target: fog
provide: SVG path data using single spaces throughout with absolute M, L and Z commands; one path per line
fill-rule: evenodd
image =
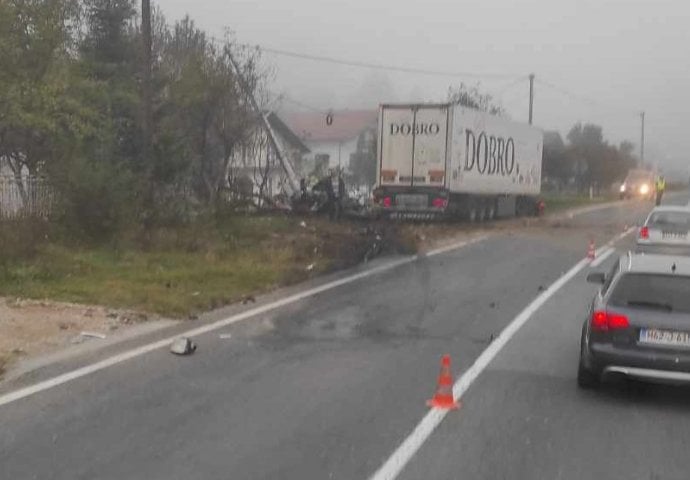
M 606 138 L 614 144 L 628 138 L 640 148 L 640 111 L 646 111 L 646 161 L 659 164 L 665 172 L 687 176 L 688 166 L 684 143 L 690 104 L 690 34 L 686 24 L 690 8 L 683 0 L 628 1 L 488 0 L 480 2 L 429 0 L 422 2 L 383 0 L 266 0 L 229 2 L 225 0 L 167 0 L 157 3 L 171 22 L 188 13 L 201 27 L 220 38 L 226 28 L 234 32 L 240 42 L 301 53 L 369 63 L 439 71 L 478 73 L 473 77 L 449 77 L 352 67 L 264 53 L 263 62 L 275 72 L 270 88 L 274 95 L 285 94 L 283 108 L 300 108 L 297 103 L 318 109 L 339 108 L 375 108 L 380 101 L 442 101 L 451 83 L 481 84 L 481 89 L 496 96 L 514 120 L 526 121 L 528 108 L 528 73 L 535 73 L 534 125 L 566 133 L 576 121 L 602 124 Z M 500 79 L 481 74 L 501 74 Z

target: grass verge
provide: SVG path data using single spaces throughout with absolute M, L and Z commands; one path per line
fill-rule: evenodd
M 333 223 L 321 218 L 275 216 L 242 216 L 208 224 L 155 230 L 148 249 L 139 248 L 134 241 L 121 240 L 116 245 L 76 246 L 56 241 L 46 241 L 25 258 L 5 258 L 0 274 L 0 295 L 102 305 L 119 308 L 131 308 L 171 317 L 181 317 L 219 307 L 239 300 L 246 296 L 304 280 L 313 275 L 359 263 L 371 250 L 378 237 L 395 237 L 372 227 L 348 222 Z M 393 249 L 406 249 L 396 244 Z
M 591 199 L 585 195 L 561 195 L 547 194 L 542 197 L 546 205 L 546 214 L 564 210 L 598 204 L 615 200 L 615 197 L 595 197 Z

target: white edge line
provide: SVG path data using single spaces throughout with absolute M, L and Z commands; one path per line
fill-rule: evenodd
M 469 239 L 465 240 L 442 247 L 431 250 L 426 253 L 426 256 L 429 257 L 441 254 L 458 249 L 465 246 L 482 241 L 488 238 L 488 235 L 480 235 Z
M 500 334 L 477 358 L 471 367 L 460 376 L 453 385 L 453 398 L 459 399 L 507 343 L 543 304 L 586 266 L 590 263 L 585 257 L 577 263 L 548 288 L 538 296 L 504 328 Z M 393 480 L 399 475 L 407 464 L 446 416 L 449 410 L 431 409 L 422 419 L 408 436 L 377 471 L 371 476 L 369 480 Z M 615 237 L 607 244 L 607 248 L 630 233 L 635 228 L 631 228 Z
M 590 263 L 590 267 L 595 268 L 597 267 L 607 259 L 610 255 L 614 253 L 615 249 L 611 247 L 607 247 L 600 251 L 602 252 L 597 254 L 596 258 Z
M 125 361 L 167 346 L 176 339 L 180 337 L 195 337 L 233 324 L 244 320 L 338 287 L 349 283 L 411 263 L 420 258 L 433 256 L 485 240 L 488 236 L 484 235 L 431 251 L 424 255 L 414 255 L 397 260 L 309 289 L 206 325 L 180 333 L 176 335 L 112 356 L 98 362 L 65 373 L 44 381 L 17 390 L 0 396 L 0 407 L 13 402 L 107 368 Z

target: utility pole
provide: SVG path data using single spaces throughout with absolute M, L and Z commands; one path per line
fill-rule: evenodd
M 274 150 L 276 156 L 286 174 L 288 182 L 287 183 L 293 194 L 300 191 L 300 185 L 297 175 L 290 159 L 284 152 L 276 140 L 275 134 L 271 125 L 268 119 L 268 115 L 263 113 L 257 102 L 253 92 L 246 82 L 238 65 L 231 51 L 230 46 L 226 45 L 225 52 L 234 70 L 240 87 L 248 98 L 253 108 L 266 129 L 268 140 Z
M 143 113 L 142 124 L 144 149 L 146 157 L 146 161 L 150 162 L 151 147 L 152 119 L 152 45 L 151 20 L 151 11 L 150 0 L 142 0 L 141 8 L 142 10 L 141 28 L 142 32 L 143 50 L 142 89 L 142 101 Z
M 533 111 L 534 89 L 534 80 L 535 76 L 533 73 L 529 75 L 529 81 L 530 85 L 529 90 L 529 124 L 532 125 L 533 121 Z
M 142 0 L 141 6 L 142 12 L 141 24 L 143 53 L 142 84 L 141 96 L 142 104 L 142 159 L 144 163 L 143 168 L 146 183 L 143 197 L 145 218 L 144 225 L 147 232 L 153 220 L 154 198 L 153 170 L 152 119 L 152 44 L 151 21 L 151 11 L 150 0 Z
M 645 134 L 645 113 L 644 111 L 640 113 L 641 121 L 641 132 L 640 153 L 640 157 L 641 165 L 639 166 L 643 167 L 644 165 L 644 156 Z

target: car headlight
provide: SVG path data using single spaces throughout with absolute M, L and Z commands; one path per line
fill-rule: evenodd
M 620 187 L 620 191 L 621 193 L 626 191 L 626 185 L 624 184 L 623 183 Z
M 649 193 L 649 185 L 645 184 L 643 184 L 640 188 L 640 193 L 644 195 L 645 194 Z

